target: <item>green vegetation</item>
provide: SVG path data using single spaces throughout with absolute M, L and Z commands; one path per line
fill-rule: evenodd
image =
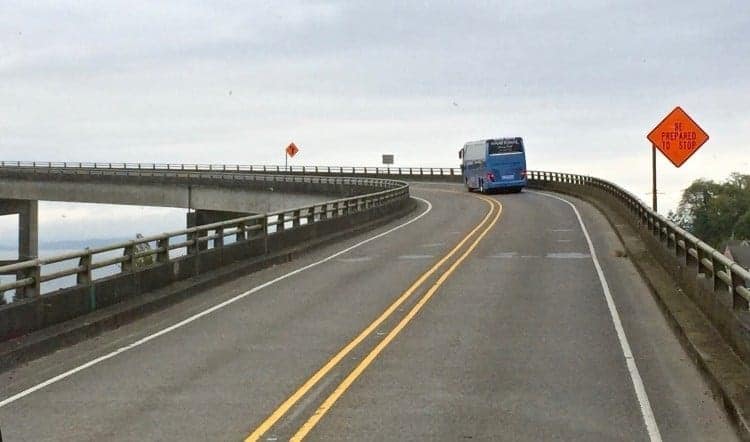
M 149 255 L 149 256 L 140 257 L 135 259 L 135 266 L 136 270 L 139 270 L 147 267 L 152 265 L 154 262 L 153 255 Z
M 139 270 L 149 266 L 154 263 L 154 255 L 147 255 L 135 259 L 135 270 Z M 146 243 L 140 243 L 135 246 L 135 253 L 141 253 L 146 252 L 151 250 L 150 244 Z M 143 239 L 143 235 L 136 233 L 136 239 Z
M 724 183 L 718 183 L 711 180 L 700 179 L 693 182 L 684 192 L 676 212 L 670 212 L 669 217 L 672 221 L 695 235 L 712 246 L 721 250 L 730 239 L 750 239 L 750 176 L 734 172 Z

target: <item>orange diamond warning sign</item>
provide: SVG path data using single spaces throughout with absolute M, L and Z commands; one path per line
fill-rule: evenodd
M 678 168 L 687 161 L 709 138 L 708 134 L 680 107 L 678 106 L 648 134 L 647 138 Z
M 286 149 L 286 154 L 290 157 L 294 157 L 299 151 L 299 149 L 293 142 L 288 145 Z

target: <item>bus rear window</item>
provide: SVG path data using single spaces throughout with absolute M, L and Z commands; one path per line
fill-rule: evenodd
M 517 139 L 504 139 L 500 140 L 489 140 L 488 153 L 489 155 L 510 153 L 514 153 L 523 152 L 523 145 L 521 141 Z

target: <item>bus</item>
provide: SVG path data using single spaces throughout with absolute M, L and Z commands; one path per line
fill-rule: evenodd
M 469 191 L 477 191 L 484 193 L 504 189 L 514 192 L 520 192 L 527 184 L 525 151 L 522 137 L 512 137 L 474 141 L 466 143 L 459 153 L 459 157 L 462 161 L 461 168 L 465 185 Z

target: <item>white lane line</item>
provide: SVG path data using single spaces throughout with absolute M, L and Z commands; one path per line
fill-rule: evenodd
M 592 256 L 586 253 L 572 252 L 558 252 L 554 253 L 548 253 L 545 258 L 562 259 L 587 259 Z
M 434 243 L 422 244 L 421 247 L 428 248 L 441 247 L 445 245 L 445 242 L 438 242 Z
M 574 211 L 589 247 L 590 252 L 606 301 L 631 379 L 640 407 L 641 413 L 651 442 L 661 442 L 662 438 L 644 385 L 623 327 L 609 287 L 598 259 L 590 236 L 579 212 L 573 203 L 561 197 L 541 192 L 531 192 L 539 195 L 559 200 L 570 206 Z
M 362 257 L 341 258 L 337 259 L 336 261 L 338 262 L 349 263 L 364 262 L 372 260 L 372 257 L 366 256 L 360 256 Z
M 434 258 L 434 255 L 418 254 L 414 254 L 412 255 L 404 255 L 398 256 L 398 258 L 396 259 L 403 260 L 414 260 L 429 259 Z
M 500 259 L 513 258 L 518 256 L 518 252 L 501 252 L 496 254 L 487 256 L 487 258 L 498 259 Z
M 426 209 L 415 217 L 386 231 L 366 239 L 320 260 L 304 266 L 257 286 L 205 310 L 191 316 L 181 321 L 161 330 L 92 360 L 51 378 L 5 399 L 0 402 L 1 408 L 48 386 L 58 382 L 88 368 L 115 357 L 120 354 L 149 342 L 161 336 L 180 328 L 197 320 L 274 284 L 336 258 L 363 245 L 383 237 L 415 222 L 429 213 L 432 209 L 432 204 L 423 198 L 412 197 L 427 205 Z

